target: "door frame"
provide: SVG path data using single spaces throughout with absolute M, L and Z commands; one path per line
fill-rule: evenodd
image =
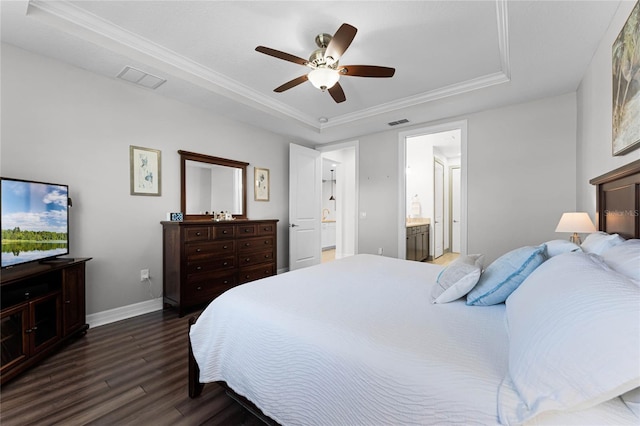
M 418 128 L 398 133 L 398 144 L 399 148 L 398 159 L 398 220 L 397 224 L 398 246 L 398 258 L 402 259 L 406 259 L 406 162 L 406 146 L 408 138 L 459 129 L 461 134 L 461 198 L 460 202 L 461 214 L 461 230 L 460 228 L 461 239 L 460 246 L 461 254 L 467 254 L 467 239 L 468 235 L 467 224 L 467 140 L 468 136 L 467 127 L 467 119 Z
M 431 226 L 433 237 L 433 253 L 431 257 L 435 259 L 445 254 L 445 236 L 446 232 L 445 223 L 446 212 L 445 205 L 445 187 L 447 186 L 445 180 L 445 165 L 440 159 L 434 156 L 433 159 L 434 166 L 433 167 L 433 192 L 434 202 L 433 200 L 434 212 L 433 222 Z M 436 199 L 437 195 L 436 186 L 436 163 L 442 167 L 442 188 L 441 186 L 442 206 L 441 231 L 442 253 L 436 257 L 436 248 L 437 243 L 436 239 L 437 235 L 435 222 L 436 216 Z
M 449 244 L 450 248 L 450 252 L 454 253 L 453 248 L 453 240 L 454 242 L 453 233 L 453 225 L 454 221 L 453 212 L 453 202 L 454 198 L 453 183 L 453 173 L 454 169 L 461 169 L 461 165 L 452 165 L 448 167 L 449 171 L 449 226 L 450 230 L 449 235 L 450 239 Z

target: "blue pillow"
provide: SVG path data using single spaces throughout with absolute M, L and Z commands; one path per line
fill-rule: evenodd
M 546 247 L 545 243 L 537 247 L 529 246 L 522 247 L 511 251 L 503 255 L 490 264 L 482 274 L 477 284 L 467 296 L 467 305 L 481 305 L 485 306 L 497 304 L 504 302 L 507 298 L 524 280 L 533 271 L 547 259 L 544 254 Z

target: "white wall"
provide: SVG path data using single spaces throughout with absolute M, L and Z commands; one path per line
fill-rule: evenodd
M 589 180 L 640 158 L 640 148 L 625 155 L 613 157 L 612 151 L 612 45 L 635 5 L 635 1 L 623 1 L 620 6 L 607 32 L 600 43 L 577 91 L 578 128 L 577 133 L 577 201 L 576 210 L 585 211 L 595 220 L 596 203 L 595 190 L 594 186 L 589 184 Z
M 567 237 L 554 232 L 562 213 L 566 211 L 573 211 L 575 204 L 575 178 L 576 114 L 575 93 L 564 95 L 473 114 L 468 117 L 468 191 L 468 253 L 485 253 L 487 263 L 507 251 L 524 245 L 537 244 L 551 239 Z
M 445 121 L 468 119 L 467 168 L 468 253 L 485 253 L 485 261 L 489 262 L 509 250 L 523 245 L 540 243 L 553 238 L 562 238 L 553 232 L 563 211 L 572 211 L 575 205 L 575 183 L 576 115 L 575 92 L 507 107 L 485 111 Z M 397 212 L 398 188 L 398 130 L 360 137 L 360 212 L 366 212 L 366 217 L 360 217 L 359 252 L 376 254 L 378 247 L 383 247 L 385 255 L 396 257 L 398 250 L 398 216 Z M 419 128 L 439 123 L 424 123 L 414 127 Z M 402 132 L 411 130 L 403 127 Z
M 253 176 L 253 166 L 269 168 L 271 172 L 270 202 L 253 202 L 253 186 L 248 187 L 248 216 L 253 219 L 270 218 L 280 219 L 278 230 L 278 269 L 288 264 L 288 144 L 294 141 L 211 114 L 205 110 L 189 106 L 157 95 L 151 91 L 90 73 L 68 65 L 3 44 L 2 49 L 2 89 L 1 171 L 4 176 L 69 184 L 74 205 L 71 211 L 71 257 L 94 257 L 87 265 L 87 313 L 92 314 L 149 300 L 148 288 L 139 282 L 140 270 L 149 267 L 155 296 L 160 295 L 162 286 L 162 229 L 159 222 L 165 219 L 166 212 L 180 210 L 179 149 L 249 162 L 248 177 Z M 129 144 L 162 150 L 162 197 L 131 196 L 129 188 Z

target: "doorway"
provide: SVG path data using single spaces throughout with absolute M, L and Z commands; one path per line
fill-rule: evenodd
M 358 140 L 346 143 L 324 146 L 316 148 L 321 151 L 322 163 L 322 202 L 321 229 L 322 261 L 324 262 L 351 256 L 357 253 L 358 227 L 357 217 L 358 207 Z
M 398 228 L 398 254 L 400 258 L 406 258 L 407 227 L 427 223 L 429 227 L 429 248 L 428 261 L 456 257 L 458 253 L 466 253 L 466 167 L 467 125 L 465 120 L 404 132 L 399 135 L 399 168 L 401 175 L 399 179 L 400 208 Z

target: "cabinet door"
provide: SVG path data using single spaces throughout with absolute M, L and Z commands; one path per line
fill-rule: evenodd
M 8 309 L 3 309 L 0 316 L 1 365 L 0 370 L 0 375 L 7 371 L 27 357 L 29 349 L 28 341 L 24 333 L 28 326 L 29 317 L 28 313 L 29 307 L 28 302 Z
M 409 260 L 415 260 L 417 259 L 416 254 L 416 237 L 411 230 L 410 232 L 408 227 L 407 232 L 407 236 L 406 259 Z
M 418 260 L 422 261 L 426 259 L 428 256 L 428 242 L 427 238 L 426 227 L 420 227 L 420 232 L 417 236 L 419 240 L 419 249 Z
M 46 296 L 40 297 L 29 302 L 30 319 L 29 328 L 24 332 L 29 335 L 30 355 L 33 355 L 58 341 L 61 337 L 61 320 L 60 316 L 61 310 L 60 297 L 60 293 L 58 292 Z
M 67 268 L 63 271 L 62 294 L 62 309 L 63 335 L 66 336 L 72 333 L 85 324 L 85 268 L 83 264 Z

